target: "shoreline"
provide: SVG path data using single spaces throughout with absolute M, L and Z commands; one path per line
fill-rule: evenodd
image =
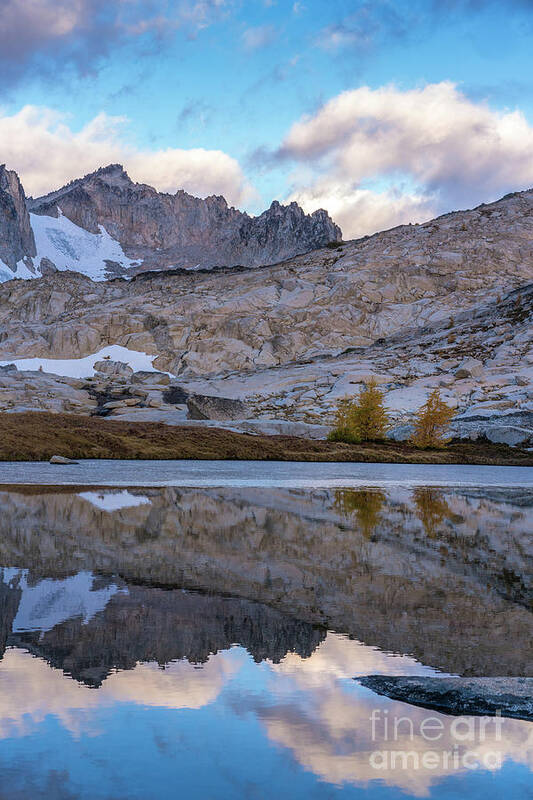
M 356 445 L 284 435 L 260 435 L 240 433 L 217 427 L 191 427 L 171 426 L 155 422 L 131 422 L 44 412 L 1 413 L 0 418 L 0 462 L 47 462 L 55 454 L 71 459 L 149 460 L 200 460 L 314 462 L 333 462 L 491 466 L 533 466 L 533 453 L 504 445 L 487 442 L 455 441 L 442 450 L 420 450 L 406 443 L 393 441 L 367 442 Z

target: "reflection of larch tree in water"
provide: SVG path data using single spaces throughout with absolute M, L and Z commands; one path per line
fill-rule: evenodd
M 369 538 L 378 522 L 383 505 L 386 500 L 386 496 L 385 492 L 377 490 L 360 490 L 343 489 L 335 491 L 335 496 L 334 505 L 335 509 L 344 515 L 348 516 L 355 515 L 365 537 Z
M 452 517 L 452 512 L 441 491 L 430 488 L 420 487 L 413 490 L 413 500 L 416 506 L 416 512 L 417 516 L 421 521 L 427 535 L 431 537 L 435 534 L 436 527 L 446 518 Z

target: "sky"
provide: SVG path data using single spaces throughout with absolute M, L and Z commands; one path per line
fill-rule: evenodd
M 256 215 L 275 201 L 297 201 L 309 212 L 325 207 L 349 239 L 403 223 L 421 221 L 453 209 L 467 208 L 533 185 L 533 0 L 187 0 L 0 0 L 0 161 L 18 172 L 28 195 L 37 196 L 108 163 L 122 163 L 132 178 L 171 193 L 182 188 L 196 195 L 223 194 L 230 204 Z

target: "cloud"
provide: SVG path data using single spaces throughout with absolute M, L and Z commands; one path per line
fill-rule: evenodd
M 95 70 L 101 59 L 117 48 L 133 38 L 143 36 L 164 38 L 180 30 L 189 38 L 194 38 L 198 32 L 212 24 L 229 12 L 234 0 L 168 0 L 162 3 L 151 0 L 3 0 L 0 18 L 0 65 L 3 87 L 29 74 L 57 78 L 57 64 L 74 68 L 83 73 Z
M 123 163 L 133 180 L 150 184 L 162 191 L 174 192 L 180 188 L 197 195 L 223 194 L 230 204 L 242 205 L 255 199 L 254 191 L 246 179 L 238 162 L 224 152 L 217 150 L 171 148 L 156 150 L 139 149 L 128 142 L 126 137 L 127 119 L 99 114 L 78 131 L 74 131 L 68 126 L 66 116 L 45 108 L 26 106 L 16 114 L 0 116 L 0 152 L 6 165 L 18 172 L 27 193 L 36 196 L 57 188 L 69 181 L 109 163 Z
M 342 93 L 325 104 L 314 114 L 304 118 L 293 125 L 275 156 L 280 161 L 291 159 L 311 170 L 314 177 L 296 180 L 291 198 L 300 198 L 309 211 L 315 202 L 325 205 L 332 214 L 344 222 L 345 236 L 374 232 L 378 224 L 388 226 L 401 222 L 418 221 L 432 214 L 495 199 L 509 191 L 533 185 L 533 128 L 520 111 L 496 111 L 483 103 L 477 103 L 466 97 L 453 83 L 443 82 L 404 92 L 393 85 L 375 89 L 364 87 Z M 371 189 L 376 183 L 383 187 L 380 192 Z M 401 190 L 402 183 L 415 189 Z
M 343 4 L 339 4 L 341 12 L 336 19 L 323 27 L 315 38 L 315 45 L 333 54 L 338 52 L 344 61 L 349 56 L 360 57 L 391 45 L 400 40 L 404 42 L 415 42 L 433 35 L 438 28 L 444 25 L 450 26 L 452 18 L 458 18 L 470 25 L 475 37 L 479 24 L 479 16 L 501 6 L 499 0 L 412 0 L 408 3 L 399 3 L 392 0 L 360 0 L 344 5 L 349 13 L 342 13 Z M 508 14 L 526 14 L 533 9 L 532 0 L 508 0 L 505 9 Z M 336 12 L 332 9 L 331 16 Z
M 242 42 L 245 49 L 251 51 L 261 49 L 271 44 L 277 36 L 277 31 L 275 27 L 271 25 L 262 26 L 247 28 L 242 35 Z
M 344 50 L 352 50 L 359 55 L 392 38 L 398 39 L 417 28 L 423 17 L 415 6 L 410 9 L 399 10 L 387 0 L 372 0 L 372 2 L 361 2 L 356 9 L 341 19 L 324 27 L 318 34 L 315 41 L 316 46 L 328 51 L 333 52 Z
M 214 111 L 213 107 L 204 101 L 199 99 L 190 99 L 182 108 L 177 117 L 177 123 L 180 128 L 191 123 L 195 123 L 203 128 L 212 119 Z
M 164 3 L 139 0 L 127 0 L 127 2 L 135 4 L 144 10 L 144 16 L 136 20 L 127 27 L 128 32 L 134 35 L 140 35 L 154 31 L 159 36 L 164 36 L 178 29 L 184 29 L 189 38 L 195 38 L 199 31 L 208 27 L 221 18 L 229 11 L 233 4 L 233 0 L 182 0 Z M 167 10 L 162 12 L 165 6 Z
M 168 664 L 163 670 L 154 662 L 139 663 L 131 670 L 111 673 L 98 691 L 65 677 L 61 671 L 50 667 L 44 662 L 19 649 L 6 650 L 2 662 L 2 692 L 0 696 L 0 740 L 30 734 L 48 715 L 54 715 L 64 727 L 76 736 L 96 732 L 98 723 L 94 721 L 99 709 L 112 707 L 119 703 L 128 703 L 177 709 L 199 709 L 216 700 L 227 682 L 243 665 L 245 658 L 241 653 L 222 652 L 211 656 L 200 670 L 185 660 Z
M 58 47 L 64 56 L 72 46 L 77 36 L 79 41 L 75 52 L 71 53 L 77 66 L 87 67 L 92 57 L 96 57 L 104 51 L 108 37 L 117 35 L 116 22 L 111 16 L 102 15 L 105 5 L 103 0 L 5 0 L 2 5 L 2 12 L 0 16 L 0 64 L 3 84 L 22 75 L 33 58 L 40 55 L 50 55 Z
M 325 179 L 319 180 L 307 187 L 298 189 L 292 192 L 288 200 L 297 202 L 308 214 L 319 208 L 324 208 L 341 228 L 345 239 L 355 238 L 410 222 L 422 222 L 433 218 L 439 212 L 432 198 L 422 194 L 406 193 L 400 188 L 394 186 L 384 191 L 376 191 L 355 187 L 346 182 Z

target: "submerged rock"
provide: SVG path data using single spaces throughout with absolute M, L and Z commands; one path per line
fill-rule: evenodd
M 533 678 L 519 677 L 464 678 L 460 677 L 394 677 L 378 675 L 371 675 L 356 679 L 364 686 L 381 695 L 415 705 L 454 715 L 478 715 L 491 716 L 498 715 L 533 721 Z

